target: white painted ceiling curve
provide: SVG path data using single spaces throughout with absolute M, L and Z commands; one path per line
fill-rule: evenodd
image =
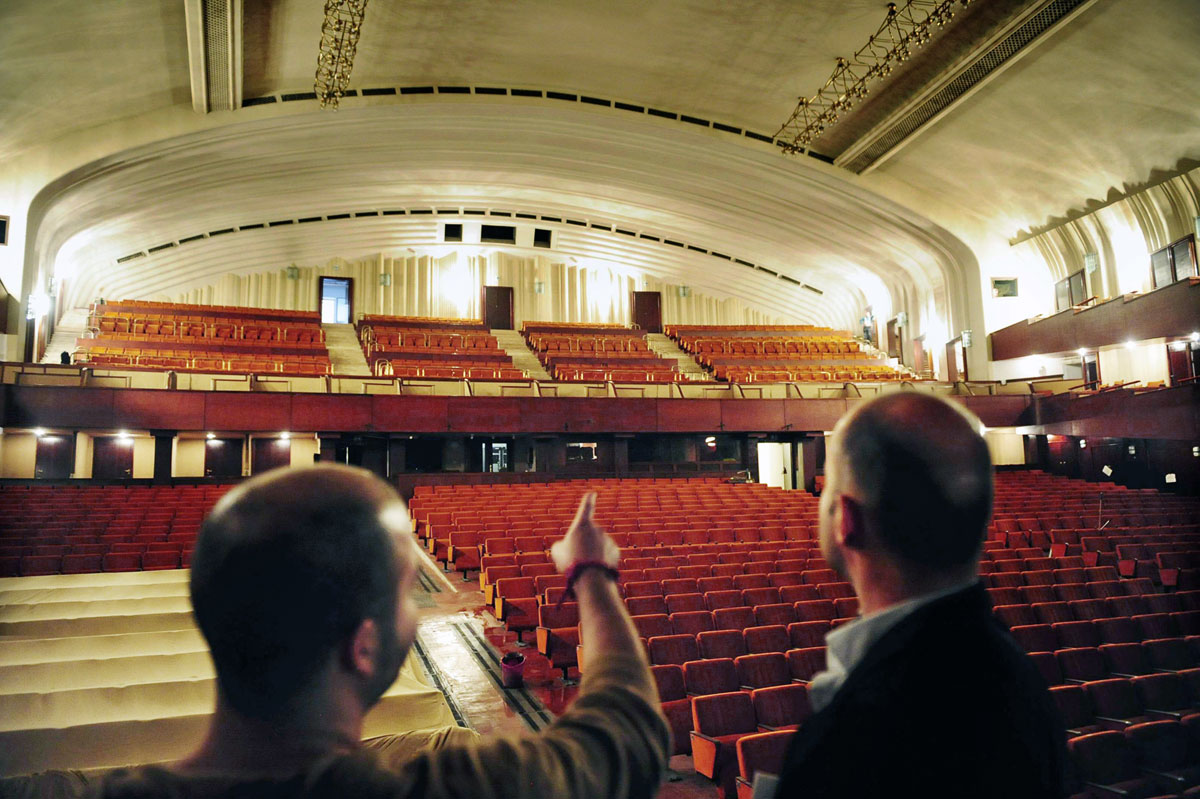
M 298 259 L 314 262 L 333 256 L 352 257 L 437 241 L 437 225 L 427 218 L 377 217 L 238 232 L 116 265 L 121 256 L 213 230 L 282 219 L 394 208 L 490 208 L 558 215 L 654 234 L 750 261 L 825 291 L 823 295 L 716 257 L 602 231 L 561 226 L 557 254 L 614 261 L 719 296 L 735 295 L 775 315 L 849 327 L 869 300 L 863 290 L 885 280 L 927 291 L 962 281 L 945 244 L 952 240 L 928 221 L 860 188 L 830 166 L 778 157 L 771 147 L 727 140 L 711 132 L 670 129 L 653 120 L 546 106 L 525 108 L 517 115 L 504 103 L 431 101 L 270 118 L 153 145 L 100 163 L 48 197 L 36 250 L 63 275 L 71 275 L 72 295 L 85 301 L 103 286 L 111 297 L 140 285 L 143 292 L 174 294 L 212 281 L 221 273 L 272 270 Z

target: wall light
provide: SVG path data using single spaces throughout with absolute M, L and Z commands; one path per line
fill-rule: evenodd
M 1113 471 L 1110 466 L 1106 465 L 1100 470 L 1106 477 L 1112 475 Z
M 43 428 L 37 428 L 33 431 L 35 436 L 40 438 L 46 435 L 46 430 Z
M 1079 445 L 1081 449 L 1086 448 L 1087 444 L 1086 439 L 1082 439 L 1079 441 Z
M 1193 331 L 1190 335 L 1190 340 L 1193 342 L 1200 342 L 1200 332 Z
M 1080 348 L 1076 350 L 1076 353 L 1081 357 L 1085 356 L 1087 354 L 1087 350 L 1084 348 Z
M 209 433 L 206 433 L 206 439 L 210 440 L 214 440 L 216 438 L 215 433 L 211 432 L 207 432 Z
M 1124 343 L 1127 350 L 1134 350 L 1137 345 L 1135 341 L 1130 340 Z
M 290 440 L 291 436 L 290 432 L 286 431 L 280 433 L 280 439 L 285 441 Z
M 1174 484 L 1178 481 L 1175 473 L 1167 473 L 1165 476 L 1165 483 L 1170 484 Z

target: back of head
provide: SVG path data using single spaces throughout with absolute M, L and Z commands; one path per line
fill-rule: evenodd
M 383 630 L 392 630 L 396 605 L 397 571 L 394 547 L 380 513 L 401 501 L 386 485 L 365 471 L 336 466 L 316 466 L 297 469 L 280 469 L 246 482 L 226 496 L 203 523 L 191 564 L 191 593 L 196 620 L 210 647 L 222 692 L 235 709 L 247 715 L 268 718 L 282 711 L 306 689 L 338 644 L 346 639 L 365 618 L 379 619 Z
M 855 410 L 838 432 L 837 445 L 842 457 L 842 467 L 856 486 L 862 502 L 874 522 L 882 548 L 912 567 L 937 571 L 973 563 L 979 555 L 992 509 L 993 473 L 990 456 L 977 419 L 964 410 L 933 395 L 909 390 L 886 395 Z

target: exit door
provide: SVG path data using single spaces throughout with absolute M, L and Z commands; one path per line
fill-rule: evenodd
M 633 296 L 633 327 L 639 327 L 649 333 L 662 333 L 662 295 L 655 291 L 634 291 Z
M 500 286 L 483 286 L 483 322 L 487 328 L 511 330 L 514 326 L 513 299 L 513 288 Z
M 352 304 L 352 287 L 351 280 L 347 278 L 322 277 L 320 281 L 320 300 L 321 320 L 322 324 L 348 324 L 351 318 Z

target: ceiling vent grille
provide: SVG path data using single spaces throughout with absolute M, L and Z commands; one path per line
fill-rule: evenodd
M 1054 0 L 1032 16 L 1027 21 L 968 66 L 942 89 L 888 129 L 866 148 L 841 165 L 854 173 L 862 173 L 877 161 L 928 122 L 947 108 L 1030 43 L 1088 0 Z

